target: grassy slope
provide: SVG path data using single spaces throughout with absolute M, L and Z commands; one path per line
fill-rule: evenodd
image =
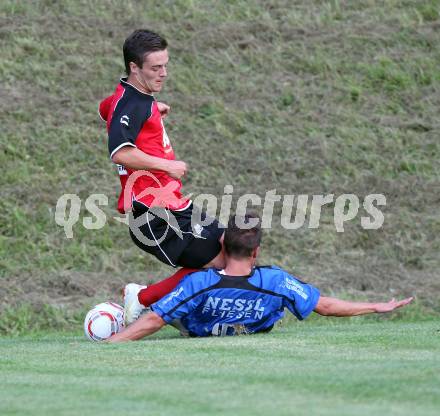
M 0 339 L 0 367 L 4 379 L 0 395 L 0 411 L 2 415 L 31 413 L 35 415 L 58 414 L 69 415 L 134 414 L 145 413 L 157 415 L 265 415 L 275 411 L 277 415 L 354 415 L 388 414 L 393 415 L 437 415 L 440 404 L 438 325 L 435 321 L 420 323 L 369 323 L 358 320 L 336 322 L 322 319 L 317 322 L 284 326 L 262 336 L 181 340 L 172 329 L 144 342 L 113 346 L 92 344 L 75 335 L 54 335 Z
M 440 95 L 439 4 L 438 0 L 375 2 L 282 2 L 200 2 L 196 1 L 162 2 L 151 8 L 133 1 L 125 1 L 123 14 L 117 2 L 60 1 L 19 2 L 5 0 L 0 5 L 0 37 L 2 45 L 0 72 L 3 81 L 0 102 L 2 180 L 0 206 L 0 297 L 2 304 L 24 301 L 76 305 L 93 296 L 101 300 L 126 281 L 167 276 L 168 269 L 133 247 L 124 226 L 113 220 L 118 178 L 107 156 L 104 127 L 96 114 L 97 101 L 112 91 L 122 70 L 121 43 L 134 27 L 153 27 L 170 40 L 170 80 L 160 98 L 172 104 L 173 113 L 166 124 L 179 157 L 191 164 L 191 170 L 185 181 L 185 192 L 211 192 L 220 196 L 226 183 L 234 184 L 235 195 L 252 191 L 263 196 L 267 190 L 276 188 L 279 194 L 357 193 L 360 197 L 373 192 L 387 195 L 386 221 L 381 231 L 362 231 L 357 217 L 341 235 L 335 232 L 330 209 L 325 209 L 320 229 L 285 232 L 276 221 L 266 236 L 262 261 L 282 265 L 333 292 L 378 292 L 382 295 L 415 293 L 434 300 L 440 291 L 438 275 L 440 239 L 439 204 L 439 105 Z M 76 193 L 83 199 L 95 192 L 109 196 L 108 223 L 101 231 L 88 231 L 79 222 L 74 228 L 74 240 L 68 240 L 53 218 L 57 198 L 64 193 Z

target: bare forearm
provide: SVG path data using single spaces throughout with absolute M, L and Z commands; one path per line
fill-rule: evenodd
M 124 166 L 130 169 L 137 170 L 154 170 L 167 172 L 169 165 L 169 161 L 161 158 L 149 155 L 138 149 L 130 146 L 126 146 L 121 149 L 114 154 L 112 160 L 116 163 Z
M 142 316 L 139 319 L 129 326 L 123 331 L 114 335 L 108 339 L 108 342 L 112 343 L 130 341 L 138 340 L 154 333 L 161 329 L 166 323 L 163 319 L 153 312 L 152 312 Z
M 186 173 L 187 169 L 186 163 L 182 161 L 170 160 L 165 159 L 149 155 L 145 153 L 137 148 L 130 146 L 125 146 L 119 150 L 113 155 L 112 160 L 116 163 L 133 170 L 138 170 L 161 171 L 166 172 L 171 177 L 175 179 L 179 179 Z
M 352 316 L 366 314 L 375 312 L 375 304 L 367 302 L 354 302 L 346 301 L 334 298 L 321 297 L 315 310 L 319 314 L 327 316 Z
M 394 299 L 386 303 L 356 302 L 346 301 L 335 298 L 321 296 L 315 309 L 318 314 L 326 316 L 335 316 L 339 317 L 363 315 L 373 313 L 382 313 L 389 312 L 406 305 L 413 301 L 413 297 L 398 301 Z

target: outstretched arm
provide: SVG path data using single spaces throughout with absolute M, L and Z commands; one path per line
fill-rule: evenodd
M 355 302 L 346 301 L 335 298 L 321 296 L 314 310 L 318 314 L 326 316 L 335 316 L 339 317 L 360 315 L 372 313 L 381 313 L 390 312 L 396 309 L 404 306 L 412 302 L 413 297 L 408 298 L 397 302 L 394 298 L 390 301 L 386 303 Z
M 125 330 L 114 335 L 107 340 L 107 342 L 114 343 L 118 342 L 131 341 L 137 340 L 154 333 L 161 329 L 166 323 L 160 316 L 153 312 L 147 314 L 142 316 L 136 321 L 132 324 L 128 326 Z

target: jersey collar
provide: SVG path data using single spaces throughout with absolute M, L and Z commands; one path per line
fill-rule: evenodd
M 225 274 L 224 269 L 220 270 L 216 269 L 213 269 L 215 273 L 222 277 L 232 278 L 245 279 L 252 277 L 255 271 L 255 266 L 248 275 L 236 276 L 232 276 Z
M 121 77 L 120 80 L 121 84 L 128 86 L 129 86 L 134 89 L 140 93 L 144 95 L 146 95 L 154 97 L 154 95 L 149 93 L 144 92 L 140 90 L 132 84 L 131 84 L 128 82 L 127 81 L 128 77 Z

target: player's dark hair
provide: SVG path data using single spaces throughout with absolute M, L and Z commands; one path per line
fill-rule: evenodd
M 138 67 L 142 68 L 142 67 L 146 54 L 157 51 L 165 50 L 167 48 L 168 44 L 166 40 L 158 34 L 146 29 L 137 29 L 125 41 L 123 47 L 123 52 L 126 71 L 128 76 L 130 73 L 130 68 L 129 63 L 134 62 Z
M 254 213 L 248 213 L 244 215 L 234 215 L 229 220 L 227 229 L 225 230 L 224 241 L 224 246 L 226 254 L 234 258 L 238 259 L 250 257 L 252 255 L 252 251 L 260 245 L 262 233 L 260 217 Z M 252 225 L 252 223 L 256 223 L 256 225 Z

